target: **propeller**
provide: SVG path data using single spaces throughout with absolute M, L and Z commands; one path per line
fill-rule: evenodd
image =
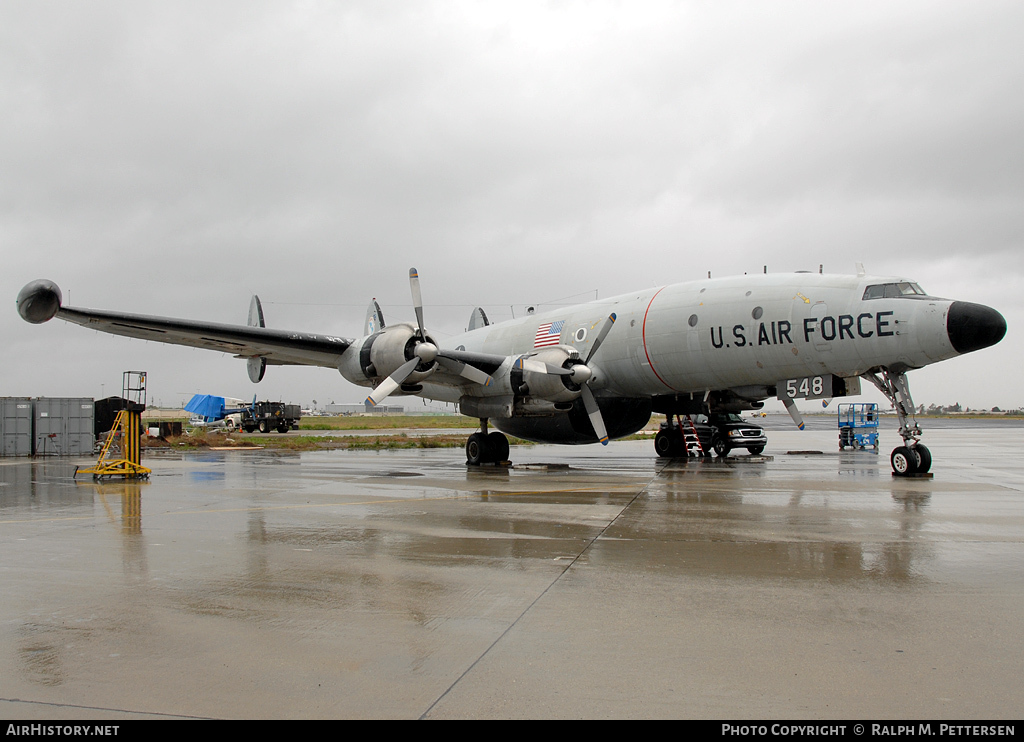
M 410 287 L 417 324 L 417 333 L 420 339 L 413 349 L 415 357 L 407 361 L 377 386 L 365 400 L 373 405 L 377 405 L 401 386 L 413 373 L 420 363 L 428 364 L 436 360 L 446 370 L 476 383 L 487 386 L 491 383 L 491 377 L 484 372 L 459 360 L 453 352 L 440 350 L 437 346 L 426 340 L 426 335 L 424 330 L 422 298 L 418 273 L 414 267 L 409 270 Z
M 526 356 L 519 358 L 515 364 L 518 368 L 535 373 L 569 377 L 573 383 L 580 387 L 581 397 L 586 411 L 599 441 L 603 445 L 607 445 L 609 438 L 597 401 L 589 385 L 594 373 L 589 364 L 606 338 L 617 318 L 616 313 L 611 313 L 602 325 L 594 342 L 591 347 L 585 360 L 566 368 L 532 359 Z

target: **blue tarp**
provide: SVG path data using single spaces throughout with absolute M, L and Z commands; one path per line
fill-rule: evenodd
M 201 395 L 197 394 L 186 404 L 184 409 L 188 412 L 202 416 L 208 419 L 217 420 L 224 418 L 225 414 L 225 398 L 211 395 Z

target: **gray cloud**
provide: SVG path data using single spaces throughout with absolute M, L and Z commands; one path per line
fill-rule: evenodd
M 0 243 L 6 268 L 0 287 L 12 300 L 23 283 L 46 274 L 86 305 L 241 322 L 253 290 L 264 298 L 272 324 L 357 335 L 367 300 L 376 295 L 393 316 L 411 316 L 405 274 L 411 264 L 421 269 L 429 320 L 442 334 L 460 331 L 473 304 L 483 304 L 498 318 L 520 305 L 597 290 L 603 296 L 664 282 L 761 270 L 851 270 L 859 260 L 872 272 L 912 275 L 935 294 L 991 303 L 1006 314 L 1011 333 L 997 349 L 918 372 L 921 401 L 960 399 L 976 405 L 1024 404 L 1001 369 L 1021 364 L 1013 335 L 1024 314 L 1021 304 L 1022 79 L 1024 67 L 1018 48 L 1024 13 L 1016 3 L 792 3 L 495 4 L 43 2 L 0 7 Z M 154 363 L 153 383 L 235 394 L 250 387 L 241 364 L 221 357 L 91 336 L 74 327 L 29 327 L 11 310 L 0 323 L 15 353 L 2 378 L 9 394 L 93 394 L 115 368 Z M 360 392 L 326 371 L 273 370 L 285 398 L 361 399 Z M 44 369 L 57 344 L 62 355 L 57 371 Z M 92 360 L 97 347 L 111 360 Z

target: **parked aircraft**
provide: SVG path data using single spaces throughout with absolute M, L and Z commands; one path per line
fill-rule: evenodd
M 268 365 L 308 365 L 335 368 L 351 383 L 373 388 L 367 400 L 376 404 L 393 394 L 415 395 L 457 404 L 463 414 L 480 420 L 480 431 L 468 437 L 466 452 L 470 464 L 504 461 L 510 452 L 506 433 L 537 442 L 603 444 L 643 428 L 654 412 L 668 419 L 654 441 L 659 456 L 686 456 L 681 416 L 759 409 L 770 396 L 781 399 L 801 426 L 796 400 L 858 395 L 862 377 L 875 385 L 897 410 L 903 443 L 890 454 L 894 472 L 900 476 L 929 471 L 932 455 L 923 444 L 906 375 L 910 370 L 993 345 L 1003 339 L 1007 323 L 997 311 L 984 305 L 929 296 L 911 279 L 863 275 L 762 274 L 693 281 L 649 289 L 491 324 L 480 307 L 473 311 L 467 332 L 441 345 L 426 331 L 418 273 L 412 268 L 410 280 L 416 323 L 387 324 L 375 300 L 369 306 L 364 337 L 350 338 L 266 328 L 260 299 L 252 297 L 247 327 L 62 306 L 61 290 L 48 279 L 27 284 L 18 295 L 17 308 L 24 320 L 40 324 L 54 317 L 112 334 L 233 353 L 246 361 L 250 380 L 260 382 Z

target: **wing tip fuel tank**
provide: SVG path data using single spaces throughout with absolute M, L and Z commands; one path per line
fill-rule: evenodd
M 29 283 L 19 292 L 17 300 L 17 307 L 19 315 L 26 321 L 35 324 L 41 324 L 53 318 L 61 308 L 62 296 L 60 289 L 54 282 L 46 279 L 39 279 Z

